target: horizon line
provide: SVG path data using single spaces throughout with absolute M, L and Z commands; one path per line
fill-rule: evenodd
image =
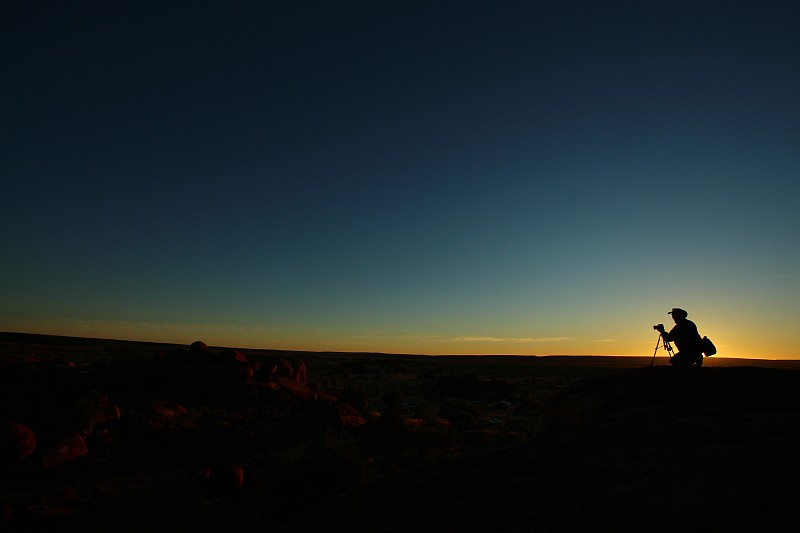
M 597 357 L 620 358 L 653 358 L 653 356 L 645 354 L 640 355 L 580 354 L 470 354 L 449 353 L 443 354 L 366 351 L 312 350 L 302 350 L 292 349 L 219 345 L 209 345 L 210 348 L 229 348 L 252 351 L 262 350 L 267 351 L 297 353 L 322 354 L 330 353 L 335 354 L 378 355 L 437 357 L 530 357 L 535 358 L 558 357 Z M 0 337 L 16 335 L 34 337 L 42 337 L 91 341 L 119 342 L 158 345 L 181 346 L 189 347 L 195 341 L 184 343 L 140 340 L 99 337 L 81 337 L 69 335 L 7 331 L 0 331 Z M 778 359 L 763 357 L 741 357 L 725 356 L 719 357 L 715 355 L 713 359 L 718 360 L 728 359 L 735 360 L 770 361 L 796 361 L 800 362 L 800 358 Z M 666 359 L 666 356 L 656 356 L 655 359 Z

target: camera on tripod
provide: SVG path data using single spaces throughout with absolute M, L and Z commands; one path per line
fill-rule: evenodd
M 669 335 L 664 331 L 664 324 L 658 324 L 653 326 L 653 329 L 659 332 L 659 336 L 656 344 L 652 360 L 650 366 L 653 366 L 658 349 L 662 348 L 666 351 L 670 358 L 670 362 L 672 362 L 672 358 L 674 354 L 673 349 L 669 340 L 668 339 Z

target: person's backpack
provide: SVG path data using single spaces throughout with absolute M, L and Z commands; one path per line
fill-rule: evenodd
M 704 336 L 701 341 L 702 353 L 707 357 L 714 356 L 717 352 L 716 348 L 713 343 L 708 337 Z

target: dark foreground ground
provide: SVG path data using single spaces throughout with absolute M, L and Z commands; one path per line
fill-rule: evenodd
M 588 358 L 438 357 L 258 351 L 7 334 L 0 336 L 0 530 L 209 531 L 530 531 L 794 529 L 796 501 L 800 495 L 800 376 L 795 363 L 710 359 L 701 369 L 673 369 L 660 360 L 651 368 L 649 358 Z

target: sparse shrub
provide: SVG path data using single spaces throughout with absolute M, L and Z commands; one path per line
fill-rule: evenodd
M 532 391 L 527 391 L 517 395 L 517 402 L 514 411 L 517 415 L 532 417 L 537 417 L 541 412 L 545 404 L 544 395 L 540 393 L 538 395 Z
M 465 402 L 452 402 L 440 407 L 439 416 L 448 420 L 457 426 L 466 427 L 473 427 L 479 424 L 481 419 L 481 415 L 476 409 Z
M 289 492 L 288 496 L 296 502 L 317 503 L 365 482 L 367 476 L 366 467 L 361 457 L 358 444 L 351 436 L 339 431 L 329 430 L 295 448 L 286 454 L 280 469 L 284 487 Z
M 385 434 L 395 438 L 401 437 L 405 433 L 406 429 L 403 420 L 402 414 L 399 408 L 389 407 L 382 412 L 380 418 L 377 423 L 376 427 Z
M 472 373 L 466 373 L 459 376 L 448 375 L 442 376 L 438 379 L 435 386 L 439 393 L 444 395 L 456 397 L 475 397 L 480 391 L 480 382 L 476 374 Z
M 528 418 L 520 417 L 511 417 L 505 421 L 505 425 L 509 430 L 523 435 L 528 438 L 532 437 L 534 434 L 536 425 L 534 421 Z
M 410 443 L 422 449 L 425 455 L 431 458 L 456 453 L 460 450 L 463 434 L 454 427 L 445 425 L 434 425 L 425 427 L 410 434 Z
M 428 404 L 423 403 L 415 406 L 411 409 L 411 413 L 414 418 L 431 419 L 433 415 L 432 407 Z
M 339 396 L 339 400 L 350 405 L 363 414 L 367 410 L 368 398 L 363 390 L 351 387 L 347 387 Z
M 394 409 L 399 409 L 400 405 L 404 399 L 404 395 L 402 391 L 396 388 L 388 390 L 384 393 L 381 399 L 384 404 L 389 408 Z
M 422 372 L 418 375 L 417 380 L 420 381 L 435 381 L 437 376 L 436 375 L 435 371 L 431 370 L 427 370 L 429 371 Z

